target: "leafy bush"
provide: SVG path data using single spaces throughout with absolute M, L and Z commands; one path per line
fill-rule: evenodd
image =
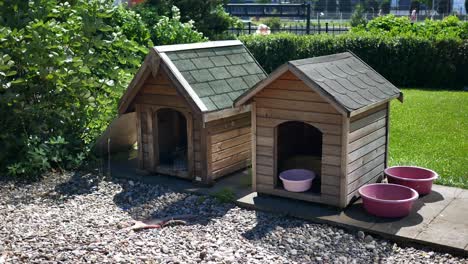
M 235 27 L 239 21 L 236 17 L 232 17 L 224 11 L 223 5 L 227 3 L 227 0 L 148 0 L 140 8 L 151 8 L 156 16 L 170 16 L 172 6 L 177 6 L 180 10 L 181 21 L 185 23 L 192 20 L 195 28 L 211 39 L 213 37 L 225 32 L 230 27 Z
M 266 25 L 272 30 L 279 30 L 281 27 L 282 23 L 280 18 L 278 17 L 270 17 L 272 18 L 261 19 L 260 22 Z
M 113 7 L 111 2 L 77 0 L 72 6 L 66 2 L 47 0 L 30 1 L 28 6 L 17 6 L 16 19 L 4 21 L 0 28 L 0 56 L 4 62 L 0 70 L 2 85 L 0 89 L 0 113 L 2 120 L 0 127 L 0 143 L 4 149 L 0 155 L 0 169 L 8 168 L 10 173 L 15 175 L 37 173 L 51 167 L 72 168 L 79 164 L 95 139 L 114 115 L 117 101 L 147 51 L 149 33 L 139 21 L 135 13 L 125 10 L 121 7 Z
M 75 0 L 70 3 L 59 0 L 46 0 L 14 1 L 0 2 L 0 115 L 2 119 L 0 126 L 0 174 L 8 170 L 9 174 L 33 176 L 51 168 L 66 169 L 75 168 L 88 154 L 96 138 L 116 115 L 117 102 L 152 44 L 149 29 L 138 14 L 121 6 L 113 6 L 113 0 Z M 204 39 L 188 25 L 182 23 L 176 19 L 163 18 L 161 22 L 154 26 L 158 44 L 196 41 Z
M 344 52 L 349 50 L 356 54 L 373 67 L 380 73 L 396 85 L 401 86 L 449 87 L 453 88 L 468 84 L 467 72 L 468 41 L 457 38 L 448 38 L 437 40 L 430 40 L 422 37 L 412 36 L 389 36 L 382 34 L 375 34 L 367 32 L 360 32 L 359 34 L 351 33 L 334 36 L 325 34 L 304 36 L 288 34 L 274 34 L 267 36 L 241 36 L 241 40 L 265 69 L 270 72 L 287 61 L 292 60 Z
M 388 15 L 384 16 L 378 17 L 368 22 L 365 28 L 353 28 L 354 32 L 368 31 L 373 33 L 382 34 L 387 34 L 393 36 L 409 35 L 418 36 L 430 39 L 443 39 L 449 37 L 465 39 L 468 38 L 468 23 L 461 21 L 455 16 L 449 16 L 440 21 L 426 20 L 422 23 L 414 23 L 413 25 L 408 17 L 397 17 L 393 15 Z
M 178 8 L 174 6 L 172 9 L 172 18 L 166 17 L 165 16 L 161 17 L 157 24 L 151 28 L 151 34 L 153 42 L 157 45 L 166 44 L 177 44 L 197 42 L 207 41 L 203 34 L 198 32 L 193 29 L 193 20 L 185 23 L 180 22 L 180 13 Z

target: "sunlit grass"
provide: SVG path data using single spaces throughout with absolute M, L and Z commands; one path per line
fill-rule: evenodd
M 437 91 L 410 89 L 403 89 L 404 97 L 404 103 L 402 104 L 396 100 L 392 102 L 390 114 L 390 136 L 389 165 L 417 165 L 435 170 L 440 176 L 436 183 L 446 185 L 460 187 L 468 189 L 468 92 L 458 91 Z

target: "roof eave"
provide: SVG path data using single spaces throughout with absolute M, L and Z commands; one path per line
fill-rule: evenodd
M 387 103 L 394 99 L 397 99 L 401 101 L 401 102 L 403 101 L 399 99 L 402 98 L 403 94 L 403 93 L 400 92 L 400 93 L 383 100 L 366 106 L 360 108 L 349 112 L 348 117 L 352 117 L 365 112 L 369 110 L 379 106 L 383 104 Z

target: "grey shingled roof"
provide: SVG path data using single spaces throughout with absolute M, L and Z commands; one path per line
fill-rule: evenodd
M 400 95 L 400 90 L 392 84 L 352 53 L 346 52 L 332 55 L 292 61 L 288 63 L 297 69 L 313 82 L 314 82 L 337 102 L 350 112 L 366 106 L 396 97 Z
M 251 88 L 258 82 L 266 78 L 265 73 L 252 56 L 242 44 L 237 45 L 225 46 L 206 48 L 177 50 L 165 52 L 168 57 L 172 62 L 206 107 L 208 111 L 214 111 L 232 107 L 233 101 L 245 91 Z

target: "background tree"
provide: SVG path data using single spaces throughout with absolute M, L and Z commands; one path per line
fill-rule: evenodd
M 412 0 L 410 6 L 410 11 L 409 9 L 410 15 L 412 11 L 415 10 L 416 10 L 417 13 L 419 13 L 421 4 L 420 0 Z
M 328 0 L 315 0 L 313 3 L 313 10 L 317 12 L 323 12 L 325 10 L 326 2 Z
M 366 11 L 374 15 L 377 15 L 379 10 L 379 4 L 377 0 L 367 0 L 365 3 L 365 7 Z
M 335 0 L 327 0 L 326 9 L 327 12 L 330 13 L 334 13 L 332 14 L 336 13 L 337 9 L 337 1 Z
M 351 5 L 351 0 L 339 0 L 338 7 L 339 5 L 339 11 L 343 13 L 351 13 L 352 8 Z
M 438 2 L 438 6 L 436 3 L 437 11 L 440 14 L 449 14 L 452 10 L 452 1 L 450 0 L 439 0 Z
M 381 9 L 383 14 L 389 14 L 390 12 L 391 5 L 391 1 L 389 0 L 383 0 L 380 4 L 380 9 Z
M 357 5 L 356 5 L 355 9 L 350 19 L 350 23 L 352 27 L 358 27 L 365 26 L 367 23 L 367 21 L 365 17 L 365 7 L 359 4 Z

